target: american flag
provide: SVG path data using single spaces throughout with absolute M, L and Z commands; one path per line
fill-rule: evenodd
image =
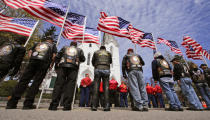
M 171 49 L 171 51 L 175 52 L 177 54 L 183 55 L 176 42 L 175 41 L 167 40 L 166 40 L 162 38 L 157 38 L 158 40 L 157 44 L 158 42 L 158 44 L 163 43 L 170 47 Z
M 0 31 L 5 31 L 12 32 L 25 36 L 30 36 L 31 33 L 35 24 L 36 24 L 36 21 L 32 19 L 24 18 L 14 18 L 6 16 L 2 14 L 0 14 Z
M 93 43 L 100 44 L 99 39 L 99 31 L 93 28 L 86 27 L 84 35 L 83 33 L 80 33 L 74 35 L 74 37 L 71 33 L 67 33 L 65 30 L 63 33 L 64 38 L 74 40 L 81 43 L 83 42 L 84 43 Z M 84 42 L 83 39 L 83 34 L 84 36 Z
M 120 37 L 125 37 L 130 39 L 130 34 L 128 30 L 128 28 L 130 24 L 131 23 L 125 20 L 120 17 L 114 16 L 106 16 L 108 15 L 104 12 L 100 12 L 101 17 L 100 17 L 97 29 L 103 32 L 108 33 L 112 35 L 114 35 Z
M 156 48 L 155 49 L 155 44 L 153 40 L 153 37 L 151 33 L 144 33 L 144 34 L 142 38 L 143 39 L 140 39 L 139 45 L 142 47 L 148 47 L 155 50 Z
M 202 55 L 200 53 L 198 54 L 195 53 L 194 49 L 190 46 L 189 45 L 186 49 L 186 54 L 188 58 L 191 58 L 195 60 L 202 60 Z
M 130 24 L 128 28 L 130 35 L 130 39 L 131 39 L 133 43 L 135 43 L 139 44 L 141 38 L 143 37 L 144 33 L 144 32 L 135 28 Z
M 65 29 L 62 34 L 63 37 L 67 39 L 75 40 L 82 39 L 83 34 L 84 32 L 85 16 L 70 12 L 69 12 L 67 17 L 69 22 L 70 24 L 71 22 L 71 27 L 69 26 L 70 27 L 65 27 Z
M 208 50 L 203 49 L 203 53 L 202 51 L 203 56 L 205 56 L 209 61 L 210 59 L 210 50 L 206 51 Z
M 188 48 L 188 45 L 190 45 L 194 50 L 196 54 L 200 54 L 201 51 L 202 53 L 202 46 L 194 40 L 189 36 L 184 36 L 183 39 L 182 46 L 185 46 L 183 47 Z
M 62 6 L 52 2 L 48 0 L 4 0 L 5 3 L 9 6 L 15 9 L 21 8 L 30 14 L 41 19 L 56 25 L 60 27 L 62 27 L 63 22 L 65 18 L 65 14 L 67 10 L 67 7 Z M 65 22 L 65 27 L 72 28 L 72 24 L 73 25 L 70 19 L 72 14 L 70 13 L 68 13 L 67 20 Z M 80 29 L 82 29 L 81 27 Z

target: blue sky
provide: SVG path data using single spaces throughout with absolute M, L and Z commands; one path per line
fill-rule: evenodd
M 205 48 L 209 50 L 210 46 L 210 0 L 70 0 L 70 11 L 81 14 L 87 16 L 87 26 L 90 27 L 96 28 L 97 26 L 100 11 L 105 11 L 108 15 L 113 16 L 119 16 L 126 20 L 131 22 L 133 25 L 135 27 L 146 32 L 152 32 L 155 42 L 157 37 L 161 37 L 168 40 L 172 40 L 176 41 L 183 52 L 186 50 L 181 46 L 182 39 L 184 35 L 188 35 L 195 39 L 199 43 Z M 151 77 L 151 62 L 153 59 L 153 54 L 151 48 L 142 48 L 137 45 L 137 51 L 142 57 L 146 64 L 143 68 L 144 70 L 144 76 L 147 78 Z M 127 39 L 123 38 L 115 37 L 120 44 L 120 63 L 124 55 L 125 55 L 128 48 L 134 48 L 134 44 L 133 44 Z M 164 45 L 157 45 L 159 51 L 164 55 L 168 53 L 174 55 L 169 48 Z M 55 2 L 64 5 L 68 4 L 69 0 L 52 0 Z M 59 48 L 65 44 L 69 44 L 69 41 L 62 39 Z M 197 60 L 193 61 L 200 65 L 203 61 Z M 209 65 L 210 65 L 209 59 L 207 60 Z

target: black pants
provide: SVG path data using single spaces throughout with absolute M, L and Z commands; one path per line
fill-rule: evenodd
M 64 108 L 68 108 L 71 107 L 72 101 L 73 101 L 73 97 L 75 89 L 75 87 L 78 71 L 79 70 L 65 67 L 61 67 L 57 69 L 57 77 L 54 88 L 52 96 L 52 101 L 50 105 L 50 106 L 57 107 L 58 107 L 61 97 L 62 93 L 63 95 L 63 100 Z
M 35 97 L 39 90 L 39 86 L 40 86 L 45 76 L 50 64 L 48 63 L 50 62 L 46 62 L 39 60 L 31 60 L 26 68 L 24 72 L 21 76 L 19 82 L 16 86 L 12 94 L 12 96 L 10 100 L 8 101 L 7 105 L 10 106 L 16 106 L 19 100 L 26 89 L 30 81 L 33 79 L 33 82 L 29 88 L 25 97 L 24 106 L 32 106 L 34 102 Z
M 119 107 L 119 95 L 117 91 L 118 90 L 109 90 L 110 106 L 112 106 L 113 103 L 115 106 L 115 107 Z
M 105 107 L 108 106 L 109 106 L 109 79 L 110 71 L 108 70 L 95 70 L 94 75 L 95 73 L 94 78 L 94 85 L 93 100 L 93 106 L 96 107 L 97 107 L 99 94 L 99 88 L 101 80 L 101 78 L 103 82 L 104 98 L 104 102 L 103 102 Z
M 10 66 L 6 64 L 2 63 L 0 63 L 0 84 L 4 79 L 4 78 L 8 73 L 10 69 Z

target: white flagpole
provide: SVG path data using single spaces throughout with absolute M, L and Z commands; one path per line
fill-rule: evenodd
M 58 39 L 56 45 L 57 47 L 58 45 L 60 40 L 63 30 L 67 16 L 70 8 L 70 1 L 68 5 L 68 6 L 64 19 L 61 30 L 60 31 L 60 35 L 59 33 Z
M 27 40 L 24 45 L 25 48 L 28 43 L 30 39 L 33 34 L 33 33 L 35 30 L 39 22 L 39 19 L 34 26 Z
M 4 9 L 0 11 L 0 13 L 2 13 L 6 10 Z
M 77 86 L 78 76 L 77 74 L 77 79 L 76 79 L 74 91 L 73 98 L 71 105 L 71 109 L 73 109 L 73 106 L 75 101 L 75 97 Z M 83 34 L 82 47 L 84 45 L 83 43 L 84 41 L 85 33 L 86 23 L 86 19 L 88 18 L 85 17 L 83 29 Z
M 101 31 L 98 31 L 98 34 L 99 42 L 101 45 Z
M 82 47 L 84 42 L 85 37 L 85 33 L 86 23 L 87 17 L 85 17 L 84 22 L 83 30 L 83 34 Z

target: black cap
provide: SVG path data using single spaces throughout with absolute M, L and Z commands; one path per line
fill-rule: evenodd
M 180 59 L 176 57 L 175 57 L 169 62 L 177 61 L 181 60 Z
M 101 51 L 101 49 L 105 49 L 106 51 L 106 47 L 105 46 L 101 46 L 100 49 Z
M 202 64 L 201 63 L 200 68 L 204 66 L 208 66 L 206 64 Z
M 70 44 L 70 46 L 74 46 L 77 47 L 77 42 L 76 41 L 72 41 Z

